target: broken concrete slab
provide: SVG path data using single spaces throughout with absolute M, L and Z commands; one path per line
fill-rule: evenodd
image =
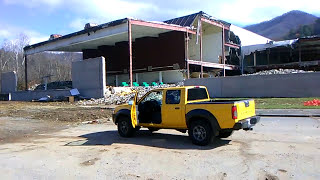
M 81 61 L 72 62 L 72 84 L 73 88 L 77 88 L 82 96 L 94 98 L 103 98 L 106 90 L 106 83 L 105 62 L 105 58 L 103 57 L 99 57 L 97 58 L 88 59 Z
M 17 91 L 17 76 L 15 71 L 11 71 L 13 72 L 9 72 L 3 73 L 1 75 L 1 93 L 9 93 Z

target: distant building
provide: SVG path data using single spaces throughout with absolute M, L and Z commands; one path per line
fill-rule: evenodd
M 242 47 L 242 53 L 244 66 L 244 70 L 249 72 L 254 71 L 264 70 L 278 68 L 291 68 L 309 70 L 320 70 L 320 36 L 310 36 L 312 37 L 307 37 L 290 40 L 280 41 L 272 41 L 268 43 L 264 44 L 259 44 L 247 46 Z

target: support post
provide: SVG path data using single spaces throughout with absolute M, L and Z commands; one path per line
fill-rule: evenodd
M 139 85 L 139 82 L 138 73 L 135 74 L 136 78 L 136 81 Z
M 271 64 L 270 63 L 270 49 L 267 49 L 267 65 Z
M 185 56 L 186 60 L 187 72 L 187 79 L 191 78 L 190 77 L 190 72 L 188 60 L 189 60 L 189 36 L 187 31 L 186 34 L 186 47 Z
M 129 57 L 130 65 L 129 69 L 130 83 L 130 87 L 134 86 L 133 85 L 133 79 L 132 75 L 133 77 L 132 68 L 132 34 L 131 21 L 132 20 L 128 19 L 128 34 L 129 50 Z
M 244 57 L 243 53 L 241 53 L 241 74 L 244 74 L 244 65 L 245 55 Z
M 256 66 L 256 50 L 253 55 L 254 55 L 254 66 Z
M 28 80 L 27 75 L 28 77 L 27 69 L 28 65 L 26 64 L 28 63 L 27 59 L 27 55 L 24 55 L 25 61 L 25 89 L 27 92 L 28 88 Z
M 203 55 L 202 42 L 203 38 L 202 37 L 203 32 L 202 31 L 202 22 L 200 19 L 200 54 L 201 68 L 201 78 L 203 78 L 203 64 L 202 66 L 203 60 Z
M 159 83 L 163 82 L 162 71 L 159 71 Z
M 224 30 L 224 26 L 222 23 L 222 54 L 223 68 L 223 75 L 225 78 L 225 39 Z
M 299 62 L 300 64 L 302 60 L 301 55 L 301 45 L 299 43 Z
M 116 80 L 115 84 L 116 82 L 116 87 L 120 86 L 119 85 L 118 75 L 115 75 L 115 82 Z

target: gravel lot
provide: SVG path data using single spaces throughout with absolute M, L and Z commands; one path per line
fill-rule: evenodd
M 263 117 L 253 131 L 237 131 L 230 138 L 218 140 L 206 147 L 193 146 L 187 135 L 173 130 L 161 130 L 157 132 L 151 133 L 145 129 L 140 130 L 135 137 L 127 139 L 119 137 L 115 126 L 108 119 L 110 112 L 104 108 L 96 108 L 96 112 L 104 109 L 105 117 L 95 117 L 102 120 L 97 124 L 81 124 L 82 121 L 93 120 L 87 118 L 88 114 L 83 115 L 78 121 L 51 121 L 39 118 L 30 112 L 29 116 L 6 114 L 1 108 L 0 119 L 0 175 L 1 179 L 118 179 L 263 179 L 320 179 L 320 118 L 309 118 Z M 51 113 L 58 111 L 64 112 L 68 108 L 74 108 L 75 112 L 83 107 L 71 107 L 71 105 L 50 104 Z M 36 113 L 42 112 L 45 118 L 48 107 Z M 28 103 L 29 109 L 34 109 Z M 94 113 L 94 111 L 89 111 L 85 113 Z

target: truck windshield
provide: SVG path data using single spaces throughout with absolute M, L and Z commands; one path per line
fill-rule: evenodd
M 191 88 L 193 89 L 188 89 L 188 101 L 197 100 L 203 99 L 207 99 L 208 97 L 207 92 L 205 88 Z

